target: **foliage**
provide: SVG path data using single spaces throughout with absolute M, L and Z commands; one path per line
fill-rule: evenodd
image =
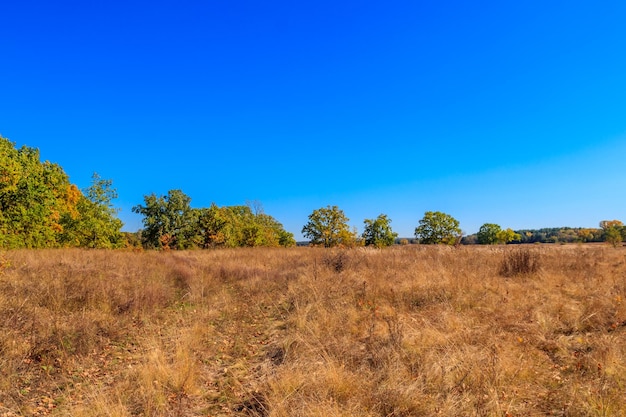
M 480 228 L 477 234 L 477 242 L 480 244 L 494 244 L 498 243 L 498 235 L 502 230 L 500 226 L 496 224 L 484 223 Z
M 311 245 L 321 245 L 325 247 L 346 246 L 353 246 L 356 242 L 356 233 L 350 230 L 348 223 L 349 220 L 341 209 L 336 206 L 321 208 L 313 211 L 308 217 L 309 221 L 302 229 L 302 233 L 305 237 L 310 239 Z
M 365 219 L 364 222 L 365 226 L 362 234 L 362 238 L 366 246 L 384 247 L 393 245 L 396 238 L 397 238 L 398 234 L 393 232 L 390 225 L 391 221 L 386 214 L 381 214 L 375 219 Z
M 144 196 L 145 206 L 133 207 L 134 211 L 144 216 L 143 221 L 145 228 L 142 232 L 142 241 L 145 248 L 168 249 L 208 248 L 223 247 L 292 246 L 296 244 L 292 234 L 284 230 L 283 225 L 259 209 L 255 214 L 250 206 L 232 206 L 218 207 L 214 202 L 209 208 L 190 208 L 191 199 L 179 190 L 170 190 L 167 196 L 158 197 L 153 195 Z
M 419 226 L 415 230 L 415 236 L 421 243 L 428 244 L 443 244 L 454 245 L 457 241 L 462 232 L 461 231 L 458 220 L 445 213 L 428 211 L 419 222 Z
M 520 235 L 520 239 L 515 239 L 513 243 L 565 243 L 588 242 L 598 242 L 602 241 L 602 229 L 562 227 L 554 227 L 556 228 L 526 229 L 514 231 Z
M 600 228 L 603 230 L 607 230 L 613 228 L 622 228 L 624 225 L 622 221 L 618 220 L 602 220 L 599 224 Z
M 576 233 L 578 238 L 579 238 L 580 242 L 584 242 L 593 241 L 595 237 L 597 229 L 581 228 L 582 229 L 578 229 Z
M 226 247 L 227 238 L 226 233 L 226 227 L 228 224 L 228 220 L 223 214 L 222 210 L 213 202 L 209 208 L 198 209 L 198 227 L 197 225 L 198 241 L 199 247 L 204 248 L 208 248 L 225 245 Z
M 478 244 L 505 244 L 513 241 L 517 241 L 521 239 L 521 235 L 508 228 L 504 230 L 497 224 L 486 223 L 481 226 L 476 236 Z
M 595 242 L 606 242 L 617 245 L 626 239 L 626 229 L 619 220 L 601 221 L 599 225 L 605 228 L 578 228 L 566 227 L 531 229 L 525 229 L 508 232 L 507 230 L 503 231 L 508 233 L 508 237 L 501 233 L 501 238 L 509 238 L 509 242 L 516 243 L 572 243 Z M 481 231 L 473 235 L 466 236 L 462 239 L 464 244 L 473 244 L 478 241 Z M 500 243 L 505 242 L 500 238 Z M 498 242 L 496 233 L 496 243 Z
M 112 186 L 112 181 L 102 178 L 95 172 L 92 177 L 92 184 L 81 193 L 76 192 L 75 196 L 77 209 L 75 213 L 70 212 L 65 214 L 62 219 L 63 229 L 60 239 L 64 246 L 75 246 L 91 248 L 115 248 L 123 246 L 123 239 L 121 231 L 122 223 L 116 216 L 118 209 L 114 208 L 112 201 L 117 198 L 117 192 Z
M 286 247 L 295 246 L 295 239 L 292 233 L 286 231 L 283 227 L 283 225 L 271 216 L 264 213 L 260 213 L 256 215 L 256 220 L 259 225 L 264 238 L 261 240 L 262 246 L 281 246 Z
M 0 136 L 0 248 L 38 248 L 66 246 L 112 247 L 119 234 L 121 222 L 116 219 L 110 203 L 115 194 L 103 195 L 99 197 L 92 193 L 112 191 L 110 182 L 105 181 L 90 188 L 86 197 L 75 185 L 70 183 L 69 178 L 59 165 L 46 161 L 41 163 L 39 150 L 24 146 L 17 150 L 14 143 Z M 81 235 L 98 236 L 98 241 L 90 240 L 90 244 L 77 237 Z
M 22 146 L 19 150 L 14 148 L 14 144 L 6 139 L 0 137 L 0 175 L 2 179 L 0 189 L 0 216 L 1 247 L 14 248 L 22 247 L 33 248 L 57 246 L 57 235 L 62 229 L 59 223 L 62 211 L 70 209 L 64 198 L 70 186 L 68 178 L 58 165 L 47 162 L 41 163 L 39 157 L 39 150 Z
M 191 199 L 180 190 L 171 190 L 164 196 L 157 196 L 153 193 L 144 197 L 145 206 L 139 205 L 132 208 L 133 212 L 138 213 L 144 216 L 143 220 L 144 228 L 142 235 L 142 243 L 146 248 L 159 249 L 185 249 L 192 246 L 192 231 L 194 215 L 190 206 Z
M 250 206 L 231 206 L 221 207 L 213 204 L 207 209 L 200 209 L 199 224 L 200 247 L 206 248 L 223 246 L 227 247 L 290 246 L 295 246 L 295 240 L 292 234 L 284 230 L 283 225 L 271 216 L 264 213 L 257 207 L 254 213 Z
M 504 230 L 500 230 L 496 235 L 497 241 L 497 243 L 504 244 L 514 241 L 518 241 L 522 238 L 520 234 L 515 232 L 512 229 L 508 228 Z
M 143 231 L 139 230 L 135 232 L 121 232 L 122 240 L 124 248 L 142 249 L 142 242 L 141 237 Z
M 602 220 L 600 224 L 604 241 L 616 247 L 620 245 L 625 238 L 626 233 L 626 229 L 622 221 L 616 220 Z

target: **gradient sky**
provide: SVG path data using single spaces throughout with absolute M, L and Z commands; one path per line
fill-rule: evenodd
M 550 227 L 596 227 L 602 219 L 626 219 L 626 1 L 474 1 L 185 1 L 1 1 L 0 5 L 0 134 L 18 144 L 39 148 L 42 159 L 59 163 L 80 188 L 88 187 L 93 171 L 113 181 L 126 231 L 139 230 L 142 221 L 130 208 L 143 202 L 143 195 L 180 189 L 192 198 L 193 207 L 242 204 L 256 199 L 298 239 L 309 214 L 316 208 L 337 204 L 361 232 L 364 219 L 387 213 L 400 236 L 411 237 L 425 211 L 445 211 L 459 220 L 465 233 L 474 233 L 486 222 L 516 229 Z

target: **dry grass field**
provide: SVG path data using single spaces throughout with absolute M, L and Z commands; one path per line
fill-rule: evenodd
M 445 416 L 626 416 L 626 249 L 604 246 L 548 246 L 464 247 L 410 246 L 379 250 L 329 250 L 308 248 L 223 250 L 179 252 L 140 252 L 73 250 L 10 251 L 0 255 L 0 416 Z

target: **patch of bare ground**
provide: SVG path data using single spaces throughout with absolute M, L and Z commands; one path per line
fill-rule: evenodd
M 329 250 L 309 248 L 216 250 L 167 253 L 71 250 L 15 251 L 0 253 L 0 410 L 0 416 L 426 416 L 613 416 L 626 415 L 626 250 L 603 245 L 474 247 L 405 246 L 381 250 Z

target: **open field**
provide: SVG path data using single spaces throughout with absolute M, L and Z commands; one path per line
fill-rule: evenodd
M 15 251 L 0 253 L 0 416 L 60 415 L 65 416 L 516 416 L 626 416 L 626 249 L 603 246 L 544 246 L 468 247 L 406 246 L 386 250 L 256 249 L 174 252 L 143 252 L 64 250 Z

